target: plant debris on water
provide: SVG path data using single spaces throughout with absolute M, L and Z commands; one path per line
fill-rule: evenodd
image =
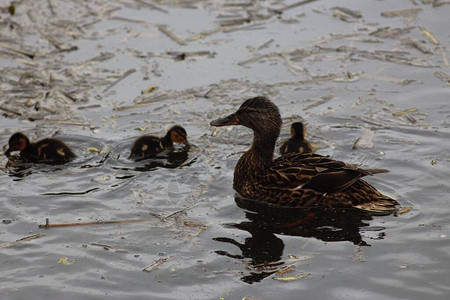
M 337 298 L 343 290 L 349 299 L 361 296 L 351 283 L 366 277 L 359 290 L 371 291 L 375 297 L 423 299 L 431 294 L 444 297 L 448 267 L 434 263 L 445 259 L 448 230 L 446 202 L 448 162 L 449 119 L 448 90 L 450 84 L 448 26 L 449 1 L 392 0 L 369 2 L 299 0 L 285 1 L 196 1 L 136 0 L 128 1 L 35 0 L 0 2 L 0 108 L 4 151 L 13 132 L 24 131 L 34 142 L 45 137 L 61 138 L 76 152 L 77 158 L 65 166 L 17 165 L 14 158 L 1 157 L 2 228 L 0 249 L 4 257 L 4 294 L 16 299 L 28 299 L 43 290 L 54 298 L 81 299 L 105 296 L 135 299 L 142 297 L 213 299 L 263 299 L 275 291 L 280 298 L 298 299 L 298 289 L 279 289 L 280 285 L 301 286 L 303 298 Z M 308 125 L 306 135 L 318 153 L 366 168 L 386 168 L 392 172 L 366 179 L 401 202 L 394 216 L 379 217 L 363 216 L 341 212 L 307 223 L 302 218 L 294 228 L 275 222 L 275 216 L 238 205 L 232 185 L 234 165 L 252 143 L 252 131 L 242 127 L 211 128 L 208 121 L 234 112 L 246 98 L 264 94 L 279 106 L 283 124 L 275 155 L 283 139 L 288 138 L 291 123 L 301 121 Z M 176 123 L 186 128 L 191 146 L 138 163 L 127 159 L 132 142 L 142 135 L 162 136 Z M 422 260 L 424 270 L 419 274 L 407 262 Z M 319 282 L 330 289 L 319 289 L 310 274 L 321 275 Z M 389 283 L 401 281 L 401 285 L 392 290 Z

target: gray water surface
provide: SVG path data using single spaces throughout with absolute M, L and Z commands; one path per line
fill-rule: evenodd
M 3 168 L 0 173 L 0 289 L 1 299 L 206 299 L 382 299 L 447 299 L 450 294 L 450 215 L 449 196 L 450 136 L 449 75 L 450 5 L 415 0 L 357 1 L 315 1 L 289 8 L 295 1 L 64 1 L 39 1 L 17 2 L 15 15 L 8 14 L 9 2 L 1 2 L 0 35 L 1 145 L 6 145 L 11 133 L 21 130 L 35 140 L 54 135 L 68 143 L 79 157 L 64 166 L 29 165 L 18 168 Z M 210 128 L 209 121 L 236 110 L 246 98 L 263 94 L 278 104 L 284 121 L 280 141 L 288 137 L 291 122 L 301 120 L 307 124 L 307 136 L 321 154 L 368 168 L 388 168 L 392 172 L 367 179 L 382 192 L 397 198 L 402 206 L 398 215 L 368 217 L 351 211 L 258 211 L 236 199 L 232 186 L 234 165 L 253 140 L 251 131 L 242 127 Z M 138 163 L 127 160 L 132 141 L 142 134 L 163 135 L 174 123 L 183 125 L 193 146 L 187 153 L 179 149 L 172 155 Z M 149 222 L 38 229 L 48 217 L 51 224 L 152 218 Z M 351 149 L 364 128 L 374 131 L 373 148 Z M 179 44 L 158 28 L 165 24 L 185 45 Z M 6 244 L 36 234 L 45 236 L 4 248 Z M 389 18 L 380 13 L 419 8 Z M 159 261 L 161 265 L 147 273 L 142 269 Z M 360 11 L 361 15 L 349 14 L 335 6 Z M 0 163 L 6 166 L 7 158 L 0 155 Z M 151 86 L 159 89 L 141 94 Z

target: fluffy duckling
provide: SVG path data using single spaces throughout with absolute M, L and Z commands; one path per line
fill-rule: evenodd
M 187 134 L 184 128 L 178 125 L 176 125 L 170 128 L 165 136 L 161 138 L 149 135 L 143 136 L 137 139 L 133 144 L 131 148 L 131 153 L 129 159 L 137 161 L 149 158 L 155 157 L 159 153 L 165 151 L 171 152 L 174 149 L 173 144 L 174 143 L 186 144 L 184 145 L 189 146 L 187 139 Z
M 68 162 L 76 157 L 70 148 L 60 140 L 52 138 L 46 138 L 35 143 L 31 143 L 26 135 L 19 132 L 14 134 L 13 134 L 9 140 L 9 148 L 4 152 L 5 156 L 10 157 L 11 152 L 16 151 L 20 151 L 20 159 L 24 162 L 59 164 Z
M 296 122 L 291 125 L 291 138 L 285 141 L 280 148 L 280 154 L 283 155 L 289 153 L 313 153 L 312 148 L 309 142 L 305 140 L 306 128 L 302 122 Z

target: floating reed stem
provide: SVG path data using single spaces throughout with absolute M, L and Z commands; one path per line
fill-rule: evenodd
M 80 226 L 99 225 L 112 224 L 120 224 L 133 223 L 146 222 L 155 221 L 155 219 L 137 219 L 123 220 L 101 221 L 84 222 L 66 223 L 58 223 L 50 224 L 49 222 L 49 218 L 46 218 L 46 222 L 45 224 L 41 224 L 40 223 L 39 228 L 45 228 L 45 229 L 57 227 L 61 227 Z

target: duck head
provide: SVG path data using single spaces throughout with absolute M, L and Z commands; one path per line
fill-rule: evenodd
M 9 157 L 11 152 L 16 151 L 22 151 L 26 149 L 30 144 L 30 142 L 28 138 L 23 134 L 19 132 L 14 134 L 13 134 L 9 140 L 9 148 L 4 152 L 5 156 Z
M 276 139 L 279 135 L 282 122 L 279 111 L 276 105 L 267 98 L 262 96 L 251 98 L 245 101 L 236 112 L 226 117 L 217 119 L 210 122 L 210 126 L 216 126 L 241 125 L 252 129 L 255 133 L 255 135 L 268 137 Z

